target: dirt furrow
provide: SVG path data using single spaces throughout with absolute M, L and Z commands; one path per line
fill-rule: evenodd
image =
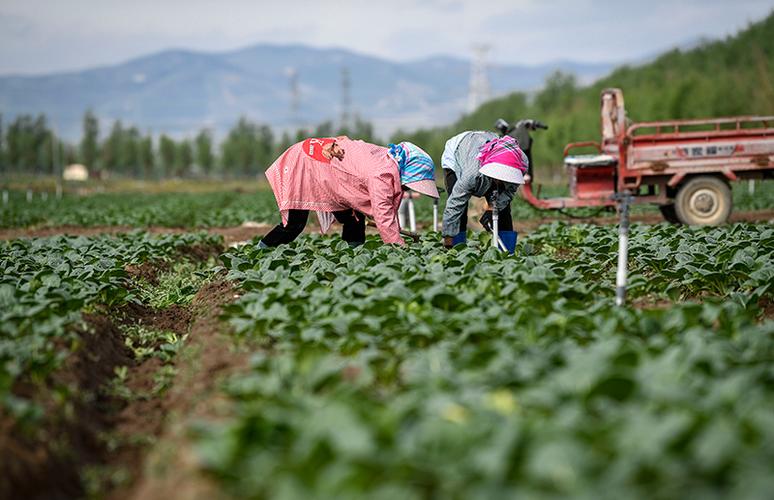
M 156 443 L 144 459 L 142 469 L 136 471 L 138 479 L 128 488 L 114 492 L 111 498 L 154 499 L 183 498 L 192 499 L 210 499 L 219 497 L 218 489 L 203 475 L 188 434 L 190 423 L 200 420 L 218 418 L 229 412 L 230 405 L 219 393 L 218 388 L 223 378 L 248 368 L 248 354 L 237 349 L 227 329 L 219 319 L 223 306 L 236 298 L 237 294 L 232 283 L 225 281 L 216 281 L 203 287 L 194 299 L 191 308 L 192 319 L 189 337 L 183 352 L 179 353 L 175 381 L 165 398 L 166 424 Z

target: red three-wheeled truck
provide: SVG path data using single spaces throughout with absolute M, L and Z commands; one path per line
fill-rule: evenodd
M 617 194 L 631 193 L 633 202 L 657 204 L 667 221 L 699 225 L 716 225 L 727 221 L 732 208 L 730 181 L 746 179 L 774 179 L 774 116 L 750 116 L 688 120 L 677 120 L 631 123 L 626 117 L 622 90 L 613 88 L 604 90 L 601 95 L 601 142 L 581 142 L 568 144 L 564 151 L 564 162 L 570 178 L 570 197 L 542 198 L 534 192 L 531 175 L 521 191 L 523 196 L 533 206 L 543 209 L 557 209 L 587 207 L 614 207 L 617 203 Z M 582 147 L 596 147 L 597 154 L 568 156 L 570 150 Z

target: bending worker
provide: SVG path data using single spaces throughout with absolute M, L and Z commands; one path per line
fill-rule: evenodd
M 461 133 L 447 141 L 442 159 L 446 188 L 449 195 L 444 212 L 442 234 L 444 238 L 444 246 L 448 248 L 466 241 L 467 215 L 468 202 L 472 196 L 484 197 L 488 202 L 495 190 L 499 194 L 493 208 L 498 210 L 499 235 L 512 254 L 515 248 L 516 235 L 514 231 L 510 207 L 511 200 L 516 193 L 519 185 L 524 183 L 524 176 L 528 167 L 528 160 L 515 139 L 509 136 L 500 138 L 494 133 L 479 131 L 469 131 Z M 491 231 L 492 213 L 491 209 L 486 212 L 480 221 L 487 230 Z
M 410 189 L 435 198 L 439 197 L 435 181 L 434 165 L 431 158 L 420 148 L 406 141 L 387 148 L 342 136 L 334 138 L 311 138 L 290 147 L 265 172 L 273 191 L 283 220 L 261 240 L 261 245 L 271 247 L 291 242 L 302 232 L 307 222 L 310 209 L 316 211 L 320 220 L 321 232 L 326 233 L 334 218 L 343 224 L 342 238 L 353 246 L 365 242 L 365 216 L 372 217 L 384 243 L 403 245 L 397 214 L 404 189 Z

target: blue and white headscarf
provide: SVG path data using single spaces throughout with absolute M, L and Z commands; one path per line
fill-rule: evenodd
M 412 143 L 404 141 L 398 144 L 389 144 L 389 152 L 398 164 L 401 184 L 405 185 L 419 181 L 428 180 L 435 182 L 435 167 L 432 158 L 423 150 Z

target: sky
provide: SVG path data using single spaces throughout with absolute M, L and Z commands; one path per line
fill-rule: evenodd
M 128 59 L 171 48 L 216 52 L 241 48 L 255 43 L 302 44 L 317 47 L 338 47 L 395 60 L 414 60 L 435 55 L 471 57 L 473 45 L 489 45 L 488 61 L 493 63 L 536 64 L 560 60 L 591 62 L 636 62 L 673 47 L 690 45 L 703 38 L 721 38 L 731 35 L 774 10 L 774 0 L 493 0 L 481 1 L 448 0 L 310 1 L 276 0 L 0 0 L 0 74 L 45 74 L 120 63 Z

